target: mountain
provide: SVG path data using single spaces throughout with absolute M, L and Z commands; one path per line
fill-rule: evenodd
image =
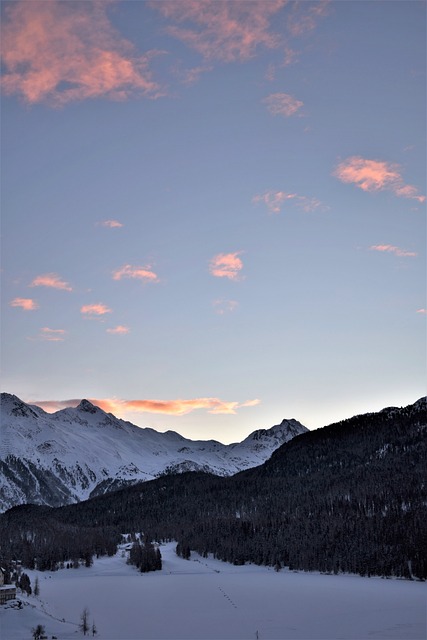
M 49 414 L 39 407 L 27 404 L 14 395 L 1 393 L 0 489 L 0 512 L 19 504 L 30 503 L 58 506 L 83 500 L 140 481 L 150 480 L 163 474 L 202 471 L 221 476 L 227 476 L 263 463 L 282 444 L 308 430 L 296 420 L 283 420 L 281 424 L 252 432 L 243 442 L 227 445 L 214 441 L 192 441 L 172 431 L 161 433 L 149 428 L 141 428 L 120 419 L 85 400 L 75 408 L 68 408 Z
M 77 565 L 79 557 L 89 564 L 93 555 L 113 554 L 123 532 L 143 532 L 147 539 L 177 541 L 186 554 L 193 550 L 236 564 L 248 562 L 298 570 L 427 579 L 427 426 L 426 397 L 403 408 L 389 407 L 379 412 L 360 415 L 301 435 L 280 446 L 265 463 L 227 477 L 216 476 L 198 471 L 164 476 L 60 508 L 28 505 L 16 506 L 0 516 L 0 560 L 5 566 L 18 556 L 26 567 L 52 570 L 71 559 Z

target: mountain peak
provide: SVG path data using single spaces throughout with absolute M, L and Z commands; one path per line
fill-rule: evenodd
M 7 414 L 20 417 L 28 417 L 30 416 L 37 417 L 36 412 L 27 404 L 15 395 L 4 392 L 1 395 L 1 402 L 2 410 Z
M 93 404 L 88 400 L 86 399 L 82 399 L 78 406 L 76 408 L 78 411 L 83 412 L 94 414 L 98 412 L 98 411 L 102 411 L 99 407 Z
M 279 446 L 296 436 L 309 430 L 295 419 L 283 419 L 281 423 L 274 426 L 268 429 L 259 429 L 253 432 L 246 438 L 245 442 L 254 441 L 261 441 L 266 442 L 275 440 Z

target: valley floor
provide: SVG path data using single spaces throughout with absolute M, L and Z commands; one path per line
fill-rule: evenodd
M 193 554 L 189 562 L 175 556 L 175 542 L 161 546 L 163 570 L 143 575 L 127 564 L 122 550 L 115 557 L 96 560 L 92 568 L 66 569 L 52 573 L 27 572 L 33 585 L 37 574 L 40 582 L 40 597 L 19 597 L 24 604 L 22 609 L 0 607 L 0 636 L 6 640 L 31 640 L 31 629 L 38 624 L 44 625 L 47 637 L 68 640 L 84 637 L 78 626 L 81 613 L 86 606 L 89 611 L 89 624 L 95 621 L 99 640 L 248 640 L 258 638 L 262 640 L 424 640 L 426 636 L 426 583 L 351 576 L 328 576 L 315 573 L 295 573 L 284 570 L 277 573 L 272 569 L 250 565 L 238 567 Z

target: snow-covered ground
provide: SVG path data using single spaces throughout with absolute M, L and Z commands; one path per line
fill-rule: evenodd
M 5 640 L 30 640 L 32 627 L 42 623 L 50 640 L 54 635 L 60 640 L 68 640 L 83 637 L 77 626 L 84 607 L 89 609 L 89 625 L 94 619 L 100 640 L 205 640 L 259 639 L 302 640 L 367 639 L 426 640 L 426 583 L 351 576 L 329 576 L 313 573 L 276 572 L 272 569 L 250 565 L 238 567 L 193 554 L 189 562 L 175 556 L 175 543 L 161 545 L 163 568 L 161 572 L 142 574 L 127 564 L 120 550 L 115 557 L 96 560 L 92 568 L 66 569 L 51 573 L 27 571 L 33 585 L 37 574 L 40 582 L 40 597 L 19 597 L 25 604 L 21 610 L 0 607 L 0 637 Z

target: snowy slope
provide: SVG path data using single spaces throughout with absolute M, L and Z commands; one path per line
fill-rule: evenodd
M 119 419 L 84 400 L 75 408 L 68 408 L 50 415 L 37 406 L 26 404 L 14 395 L 2 393 L 1 400 L 0 483 L 0 510 L 4 511 L 14 505 L 30 502 L 55 506 L 75 502 L 133 482 L 152 479 L 163 473 L 201 470 L 224 476 L 262 464 L 279 446 L 308 429 L 295 420 L 286 420 L 268 430 L 256 430 L 240 443 L 227 445 L 214 441 L 191 441 L 172 431 L 160 433 L 150 428 L 141 428 Z

